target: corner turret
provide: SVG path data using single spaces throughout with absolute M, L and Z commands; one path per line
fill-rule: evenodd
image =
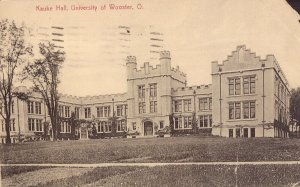
M 162 74 L 167 74 L 168 76 L 171 72 L 171 61 L 170 52 L 168 51 L 161 51 L 160 54 L 160 62 Z
M 126 60 L 127 74 L 127 78 L 132 78 L 133 76 L 133 74 L 135 70 L 137 67 L 136 57 L 134 56 L 127 56 Z

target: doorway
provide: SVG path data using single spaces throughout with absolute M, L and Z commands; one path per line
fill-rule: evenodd
M 145 121 L 144 124 L 144 136 L 153 136 L 153 123 L 150 121 Z

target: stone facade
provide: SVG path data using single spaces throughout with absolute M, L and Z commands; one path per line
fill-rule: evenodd
M 266 59 L 262 59 L 244 46 L 238 46 L 227 59 L 220 64 L 212 61 L 212 84 L 187 87 L 186 75 L 177 68 L 172 68 L 170 54 L 167 50 L 160 53 L 160 63 L 153 68 L 147 61 L 142 68 L 137 68 L 137 62 L 135 56 L 128 56 L 126 61 L 127 73 L 127 92 L 120 94 L 80 97 L 61 95 L 59 111 L 61 116 L 65 119 L 60 126 L 59 138 L 64 140 L 77 138 L 84 139 L 90 137 L 92 133 L 94 138 L 102 138 L 116 136 L 124 136 L 130 132 L 138 137 L 153 136 L 160 130 L 167 128 L 171 129 L 171 135 L 182 134 L 203 133 L 227 137 L 288 137 L 289 105 L 290 92 L 287 81 L 278 63 L 273 55 L 267 55 Z M 11 132 L 13 142 L 17 142 L 21 137 L 48 134 L 51 138 L 51 130 L 45 133 L 45 127 L 44 122 L 49 122 L 49 117 L 43 99 L 39 94 L 32 92 L 24 87 L 19 87 L 20 91 L 29 93 L 29 101 L 25 102 L 14 98 Z M 84 124 L 75 129 L 68 121 L 73 111 L 77 120 Z M 1 135 L 2 143 L 5 142 L 4 122 L 2 122 Z M 88 123 L 94 132 L 87 131 Z M 111 127 L 114 120 L 115 127 Z
M 252 137 L 286 137 L 288 132 L 287 125 L 289 121 L 289 108 L 290 92 L 288 86 L 288 82 L 283 73 L 278 63 L 273 55 L 267 55 L 266 59 L 262 59 L 244 46 L 238 46 L 236 50 L 221 64 L 217 62 L 212 62 L 212 75 L 213 119 L 213 135 L 231 137 L 241 136 Z

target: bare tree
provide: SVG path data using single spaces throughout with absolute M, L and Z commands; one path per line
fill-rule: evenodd
M 6 19 L 0 21 L 0 86 L 1 100 L 3 107 L 0 113 L 5 122 L 6 138 L 6 143 L 9 144 L 11 143 L 10 129 L 11 115 L 12 111 L 13 93 L 13 85 L 19 67 L 26 63 L 28 57 L 32 55 L 32 46 L 25 42 L 25 34 L 26 28 L 24 24 L 18 27 L 14 21 L 10 21 Z
M 30 80 L 33 84 L 33 90 L 41 94 L 46 104 L 52 128 L 53 135 L 53 139 L 56 140 L 58 136 L 58 130 L 59 130 L 58 126 L 60 121 L 58 109 L 58 103 L 59 99 L 58 90 L 58 84 L 60 83 L 58 75 L 63 63 L 65 59 L 65 53 L 59 50 L 56 50 L 55 45 L 49 42 L 47 43 L 40 43 L 39 47 L 41 58 L 37 59 L 32 63 L 28 64 L 24 69 L 23 76 L 24 74 L 24 79 Z

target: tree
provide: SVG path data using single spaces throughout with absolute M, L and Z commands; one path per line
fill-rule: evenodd
M 117 120 L 120 119 L 116 116 L 114 110 L 113 112 L 113 116 L 108 118 L 109 123 L 110 121 L 111 127 L 111 136 L 115 137 L 117 133 Z
M 40 43 L 39 47 L 41 58 L 35 59 L 33 63 L 29 63 L 24 69 L 23 76 L 24 74 L 24 79 L 30 80 L 33 84 L 33 91 L 39 92 L 42 96 L 45 102 L 50 118 L 51 126 L 52 124 L 53 139 L 57 141 L 60 119 L 59 117 L 58 106 L 59 97 L 58 92 L 58 84 L 60 83 L 58 75 L 63 63 L 65 59 L 65 53 L 62 51 L 56 49 L 54 44 L 49 42 L 47 43 Z
M 10 130 L 11 114 L 12 110 L 13 94 L 13 85 L 16 78 L 16 74 L 17 74 L 20 67 L 28 61 L 28 57 L 32 56 L 32 46 L 25 41 L 26 26 L 24 24 L 20 26 L 16 25 L 17 24 L 13 21 L 5 20 L 0 20 L 0 91 L 1 97 L 3 108 L 0 113 L 5 122 L 6 138 L 6 143 L 9 144 L 11 143 Z
M 296 88 L 298 89 L 293 89 L 291 90 L 290 107 L 290 113 L 292 126 L 294 123 L 295 120 L 298 124 L 299 127 L 300 123 L 299 125 L 300 121 L 300 87 Z

